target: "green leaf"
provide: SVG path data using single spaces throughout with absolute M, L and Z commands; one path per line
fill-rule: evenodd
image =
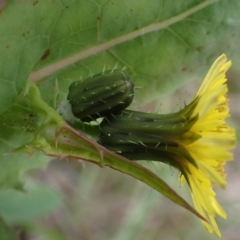
M 82 159 L 93 162 L 102 166 L 109 166 L 139 179 L 171 199 L 176 203 L 188 209 L 199 216 L 187 203 L 168 187 L 163 181 L 150 171 L 101 147 L 93 140 L 86 137 L 88 132 L 80 133 L 66 124 L 54 110 L 61 101 L 67 97 L 69 83 L 109 69 L 127 67 L 129 75 L 136 86 L 143 87 L 135 92 L 135 104 L 132 108 L 137 108 L 153 100 L 158 104 L 160 95 L 165 94 L 174 90 L 188 80 L 203 78 L 206 71 L 216 57 L 224 51 L 233 61 L 239 55 L 238 40 L 240 36 L 239 27 L 239 12 L 240 2 L 232 0 L 190 0 L 175 2 L 163 0 L 157 1 L 118 0 L 114 1 L 99 0 L 47 1 L 27 0 L 23 1 L 9 1 L 1 12 L 0 32 L 5 34 L 0 37 L 0 111 L 1 115 L 0 120 L 0 154 L 25 151 L 31 153 L 41 151 L 47 155 L 65 159 L 69 158 Z M 19 174 L 32 166 L 43 166 L 46 162 L 41 163 L 42 157 L 38 158 L 34 154 L 28 163 L 25 156 L 18 154 L 1 157 L 2 175 L 2 186 L 11 186 L 15 184 Z M 31 81 L 36 82 L 37 86 L 27 83 L 28 76 Z
M 59 207 L 62 202 L 61 195 L 52 189 L 46 186 L 40 186 L 40 185 L 30 190 L 26 193 L 21 192 L 13 189 L 9 189 L 0 191 L 0 214 L 8 223 L 15 224 L 33 220 L 38 217 L 48 213 L 53 210 Z
M 104 69 L 111 70 L 116 66 L 120 68 L 126 67 L 135 85 L 140 88 L 135 91 L 134 101 L 136 102 L 133 109 L 153 100 L 159 103 L 158 97 L 174 90 L 185 82 L 193 79 L 198 80 L 202 79 L 214 60 L 223 52 L 234 61 L 239 53 L 237 49 L 240 34 L 238 30 L 239 26 L 238 8 L 240 4 L 238 1 L 226 0 L 218 1 L 212 0 L 204 1 L 188 0 L 183 2 L 157 1 L 130 1 L 122 1 L 72 1 L 61 13 L 61 17 L 53 28 L 50 36 L 51 48 L 50 53 L 44 61 L 40 61 L 35 68 L 35 72 L 30 75 L 30 79 L 37 82 L 45 101 L 54 107 L 57 91 L 59 94 L 58 101 L 65 98 L 71 82 L 99 73 Z M 59 91 L 55 88 L 57 82 Z M 231 44 L 228 42 L 231 37 Z
M 7 225 L 3 220 L 4 219 L 0 218 L 0 240 L 13 240 L 17 239 L 15 235 L 15 234 L 14 230 Z
M 31 72 L 36 63 L 40 59 L 48 44 L 49 25 L 53 25 L 57 18 L 57 11 L 49 13 L 53 7 L 49 1 L 48 5 L 46 0 L 41 9 L 34 7 L 34 1 L 20 2 L 22 1 L 9 1 L 1 11 L 0 33 L 5 33 L 1 35 L 0 42 L 1 55 L 0 60 L 0 97 L 1 95 L 0 113 L 7 109 L 12 103 L 23 89 L 30 72 Z M 58 4 L 53 4 L 56 9 Z M 43 16 L 48 13 L 48 18 Z
M 7 189 L 5 188 L 13 187 L 22 189 L 22 184 L 20 181 L 24 172 L 31 169 L 44 169 L 48 163 L 50 159 L 42 154 L 37 152 L 31 157 L 23 153 L 14 154 L 10 154 L 2 156 L 1 157 L 0 162 L 1 166 L 0 171 L 0 188 Z

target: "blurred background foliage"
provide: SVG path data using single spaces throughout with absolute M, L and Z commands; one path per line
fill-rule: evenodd
M 240 54 L 239 41 L 240 33 L 239 0 L 203 1 L 199 0 L 173 1 L 136 1 L 104 0 L 54 1 L 0 1 L 2 10 L 1 15 L 9 14 L 10 27 L 18 22 L 20 28 L 25 29 L 27 38 L 27 26 L 35 30 L 32 38 L 46 34 L 49 38 L 41 41 L 42 46 L 28 49 L 32 58 L 27 58 L 26 63 L 35 59 L 31 65 L 20 74 L 23 83 L 31 71 L 36 71 L 79 52 L 118 37 L 146 27 L 151 24 L 164 22 L 204 2 L 210 4 L 171 25 L 125 42 L 76 62 L 57 72 L 35 79 L 45 101 L 52 107 L 66 97 L 69 84 L 82 77 L 101 72 L 104 66 L 110 70 L 118 63 L 119 68 L 126 66 L 130 75 L 137 86 L 135 102 L 131 108 L 162 113 L 178 110 L 191 100 L 207 70 L 215 58 L 224 52 L 234 63 L 228 74 L 228 80 L 231 116 L 229 123 L 237 129 L 238 140 L 240 135 L 239 121 L 240 117 L 240 85 L 239 81 L 240 71 Z M 12 157 L 12 164 L 2 161 L 1 168 L 9 167 L 12 171 L 11 176 L 18 173 L 18 158 L 24 158 L 26 166 L 31 163 L 27 168 L 44 168 L 29 171 L 21 175 L 21 183 L 15 180 L 10 184 L 12 188 L 3 187 L 0 193 L 0 239 L 43 240 L 93 240 L 112 239 L 116 240 L 203 239 L 218 239 L 215 235 L 207 233 L 198 219 L 141 182 L 128 176 L 108 168 L 102 168 L 85 162 L 51 160 L 41 157 L 36 164 L 37 156 L 30 160 L 24 156 Z M 235 160 L 227 165 L 228 187 L 224 191 L 216 189 L 218 200 L 228 213 L 227 220 L 218 219 L 223 239 L 238 240 L 240 233 L 238 217 L 240 209 L 239 175 L 240 167 L 239 159 L 240 151 L 239 145 L 234 152 Z M 147 162 L 141 163 L 161 177 L 190 203 L 188 186 L 180 187 L 178 181 L 178 171 L 164 164 Z M 44 61 L 38 60 L 47 44 L 51 47 L 51 53 Z M 59 89 L 57 103 L 53 93 L 56 87 L 56 79 L 58 79 Z M 40 7 L 36 12 L 31 12 L 30 6 Z M 1 178 L 6 180 L 4 173 L 1 169 Z M 9 30 L 6 34 L 8 38 L 12 37 Z M 19 92 L 22 84 L 18 84 Z M 29 22 L 33 25 L 23 25 Z

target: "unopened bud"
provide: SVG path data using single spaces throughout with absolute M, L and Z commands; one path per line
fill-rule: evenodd
M 134 85 L 130 80 L 128 75 L 124 71 L 120 70 L 116 70 L 112 71 L 107 71 L 79 81 L 74 82 L 70 85 L 69 89 L 69 93 L 67 98 L 72 108 L 73 115 L 82 121 L 87 122 L 94 120 L 100 117 L 104 117 L 121 111 L 130 105 L 133 99 L 134 93 Z

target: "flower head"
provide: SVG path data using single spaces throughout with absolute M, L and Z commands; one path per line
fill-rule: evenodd
M 189 168 L 188 181 L 191 188 L 191 193 L 195 206 L 199 213 L 203 215 L 211 223 L 203 222 L 205 226 L 210 232 L 214 232 L 220 237 L 220 233 L 215 220 L 216 214 L 226 219 L 226 214 L 225 212 L 218 203 L 215 197 L 215 193 L 211 187 L 215 184 L 221 187 L 226 186 L 226 180 L 224 172 L 224 163 L 232 159 L 232 154 L 228 150 L 234 148 L 236 139 L 234 129 L 230 128 L 225 121 L 229 114 L 228 100 L 226 96 L 228 89 L 226 83 L 227 80 L 225 75 L 227 70 L 231 67 L 231 62 L 227 60 L 225 55 L 221 55 L 214 63 L 205 78 L 194 100 L 196 103 L 191 114 L 194 118 L 196 115 L 198 119 L 188 131 L 198 135 L 199 135 L 199 138 L 191 143 L 185 145 L 186 149 L 195 161 L 197 166 L 195 166 L 186 161 L 184 163 Z M 184 175 L 181 179 L 185 179 Z M 188 134 L 186 133 L 186 139 Z
M 227 60 L 226 55 L 221 55 L 214 63 L 208 73 L 195 97 L 192 102 L 176 113 L 166 114 L 155 114 L 126 110 L 109 118 L 104 120 L 101 125 L 101 131 L 100 143 L 110 149 L 132 160 L 148 160 L 161 161 L 169 164 L 179 169 L 181 173 L 181 182 L 187 181 L 190 188 L 193 201 L 198 212 L 208 220 L 208 222 L 202 222 L 209 232 L 214 232 L 219 236 L 221 235 L 215 220 L 216 214 L 226 219 L 226 214 L 217 201 L 214 194 L 213 185 L 217 185 L 223 188 L 226 184 L 226 180 L 224 172 L 224 163 L 232 159 L 232 153 L 228 151 L 234 147 L 236 139 L 234 129 L 230 128 L 225 121 L 229 114 L 228 100 L 226 96 L 228 89 L 226 83 L 226 71 L 231 67 L 231 62 Z

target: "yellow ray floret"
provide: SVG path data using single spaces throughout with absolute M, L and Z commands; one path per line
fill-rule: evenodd
M 198 140 L 184 146 L 191 155 L 195 161 L 196 167 L 187 161 L 185 161 L 185 166 L 188 170 L 188 182 L 191 188 L 191 193 L 195 207 L 210 223 L 203 222 L 205 226 L 210 232 L 214 232 L 220 237 L 221 235 L 215 220 L 216 214 L 226 219 L 226 214 L 215 198 L 215 193 L 212 188 L 213 184 L 223 187 L 226 185 L 226 181 L 223 167 L 226 161 L 232 160 L 232 154 L 228 150 L 234 148 L 236 139 L 235 135 L 235 131 L 226 124 L 225 120 L 229 115 L 228 100 L 226 97 L 227 90 L 226 80 L 226 71 L 231 67 L 231 61 L 227 61 L 227 57 L 223 54 L 215 61 L 204 80 L 194 100 L 196 102 L 194 110 L 192 112 L 192 117 L 198 116 L 198 120 L 193 125 L 189 131 L 199 135 Z

